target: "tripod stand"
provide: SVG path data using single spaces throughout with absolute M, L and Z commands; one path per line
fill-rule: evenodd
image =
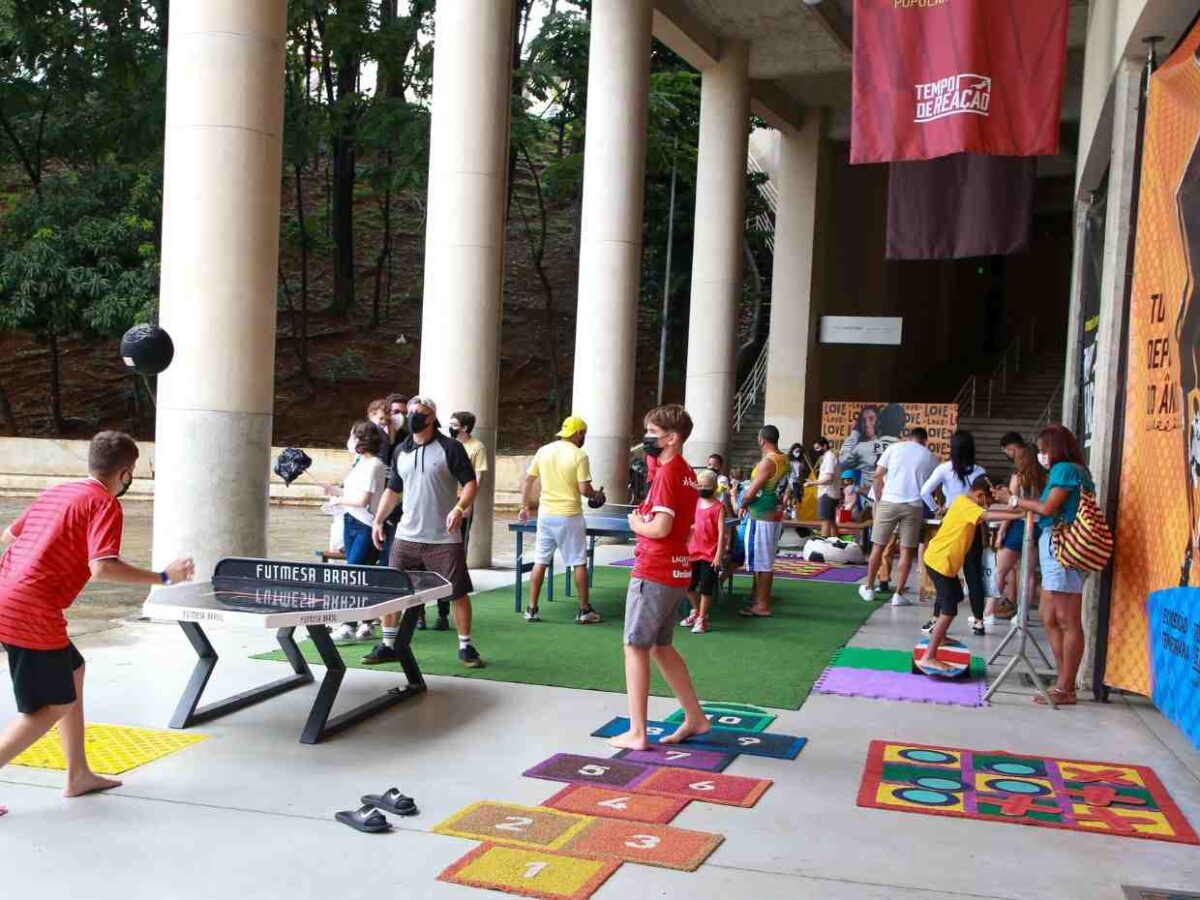
M 1028 616 L 1031 598 L 1029 588 L 1035 550 L 1034 533 L 1034 513 L 1028 512 L 1025 517 L 1025 521 L 1019 577 L 1017 612 L 1009 632 L 1001 643 L 987 659 L 987 667 L 993 665 L 1012 641 L 1017 641 L 1016 650 L 999 675 L 989 686 L 983 699 L 988 701 L 1021 664 L 1045 702 L 1052 707 L 1056 705 L 1041 676 L 1029 658 L 1027 647 L 1031 643 L 1048 668 L 1053 668 L 1043 649 L 1030 631 Z

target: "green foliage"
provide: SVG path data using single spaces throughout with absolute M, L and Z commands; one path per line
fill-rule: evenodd
M 324 378 L 328 381 L 334 382 L 344 380 L 360 380 L 368 378 L 368 371 L 367 360 L 363 353 L 351 347 L 338 354 L 330 357 L 326 360 L 323 371 Z

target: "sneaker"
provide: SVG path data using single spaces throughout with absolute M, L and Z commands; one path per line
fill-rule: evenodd
M 603 621 L 602 616 L 589 606 L 588 608 L 579 610 L 574 620 L 579 624 L 596 624 Z
M 532 623 L 541 621 L 538 608 L 534 607 L 530 607 L 525 610 L 523 616 L 525 621 Z
M 355 640 L 362 642 L 367 642 L 375 639 L 375 628 L 373 623 L 367 622 L 361 622 L 355 632 Z
M 478 652 L 472 644 L 465 647 L 461 647 L 458 652 L 459 661 L 468 668 L 476 669 L 485 667 L 485 665 Z
M 332 639 L 335 644 L 346 644 L 354 642 L 355 638 L 355 631 L 354 626 L 349 623 L 343 623 L 334 628 L 331 634 Z
M 415 626 L 416 630 L 425 631 L 427 628 L 425 611 L 422 607 L 418 613 L 417 621 Z
M 394 647 L 390 647 L 380 641 L 368 654 L 361 658 L 360 663 L 367 666 L 377 665 L 389 663 L 400 662 L 401 658 L 400 653 Z
M 866 602 L 873 602 L 876 598 L 875 590 L 865 584 L 858 587 L 858 593 L 861 599 Z
M 699 616 L 694 612 L 690 612 L 687 617 L 680 622 L 680 627 L 687 628 L 692 628 L 696 623 Z
M 934 630 L 935 624 L 935 619 L 929 618 L 921 627 L 921 632 L 925 634 L 930 634 Z
M 449 630 L 448 616 L 439 615 L 436 620 L 433 631 L 445 631 Z
M 695 617 L 695 622 L 690 631 L 694 634 L 700 634 L 707 633 L 709 629 L 708 621 L 707 617 L 700 617 Z
M 983 621 L 972 616 L 967 619 L 974 636 L 982 636 L 986 633 Z
M 895 592 L 892 597 L 890 603 L 891 607 L 903 607 L 912 605 L 912 601 L 906 597 L 902 592 Z
M 983 625 L 986 627 L 994 627 L 996 624 L 996 617 L 993 613 L 989 615 L 985 615 L 983 619 Z

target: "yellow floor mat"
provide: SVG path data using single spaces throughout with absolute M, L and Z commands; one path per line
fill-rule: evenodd
M 119 725 L 90 723 L 86 725 L 85 740 L 88 759 L 92 769 L 99 774 L 117 775 L 174 753 L 207 739 L 209 735 L 158 730 Z M 12 761 L 13 765 L 56 770 L 66 770 L 66 761 L 56 726 Z

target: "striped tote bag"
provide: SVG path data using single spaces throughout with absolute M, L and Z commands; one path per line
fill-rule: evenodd
M 1113 553 L 1114 539 L 1108 522 L 1096 503 L 1095 492 L 1082 490 L 1076 519 L 1071 523 L 1058 522 L 1053 525 L 1051 547 L 1054 557 L 1062 566 L 1087 572 L 1098 572 L 1104 569 Z

